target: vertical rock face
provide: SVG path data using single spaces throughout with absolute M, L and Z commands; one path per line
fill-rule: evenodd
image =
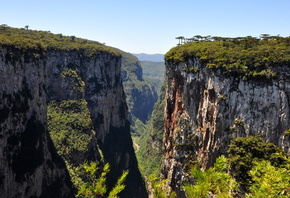
M 43 54 L 39 51 L 33 52 L 29 51 L 23 52 L 12 47 L 2 47 L 0 51 L 0 150 L 0 196 L 9 197 L 73 197 L 72 185 L 64 163 L 57 154 L 52 143 L 47 131 L 46 112 L 45 76 L 46 74 L 44 57 L 35 58 L 32 53 Z
M 55 150 L 47 131 L 47 118 L 46 103 L 52 101 L 73 100 L 83 98 L 87 101 L 96 134 L 98 144 L 104 154 L 105 160 L 110 163 L 111 169 L 107 179 L 109 188 L 113 187 L 124 170 L 129 170 L 125 185 L 126 189 L 122 192 L 121 197 L 147 197 L 144 181 L 142 179 L 134 152 L 132 142 L 129 123 L 127 119 L 128 113 L 121 78 L 121 57 L 104 52 L 90 57 L 84 56 L 80 51 L 71 51 L 51 50 L 45 53 L 41 50 L 35 52 L 27 50 L 23 51 L 7 47 L 2 47 L 0 57 L 0 145 L 0 193 L 8 197 L 73 197 L 72 185 L 64 163 Z
M 104 154 L 105 161 L 110 162 L 111 170 L 108 176 L 108 181 L 109 187 L 113 187 L 123 170 L 129 170 L 129 174 L 126 181 L 126 189 L 121 193 L 121 197 L 146 197 L 147 195 L 144 182 L 141 177 L 133 148 L 132 140 L 130 134 L 130 128 L 128 120 L 128 112 L 123 89 L 121 77 L 121 57 L 112 55 L 106 52 L 90 57 L 84 57 L 81 53 L 72 51 L 68 52 L 62 51 L 51 51 L 47 53 L 48 87 L 48 100 L 70 100 L 83 98 L 87 101 L 96 134 L 98 144 Z M 84 83 L 83 91 L 81 83 L 76 82 L 69 78 L 63 78 L 64 72 L 70 69 L 77 73 L 81 78 Z
M 55 100 L 61 101 L 62 100 L 72 100 L 81 98 L 85 98 L 88 104 L 93 121 L 94 122 L 98 140 L 102 143 L 105 141 L 105 137 L 110 131 L 110 125 L 118 128 L 119 127 L 125 126 L 125 122 L 127 117 L 125 98 L 122 87 L 122 83 L 120 78 L 121 70 L 120 61 L 121 61 L 120 57 L 116 57 L 112 56 L 107 53 L 100 54 L 96 57 L 89 58 L 80 56 L 82 55 L 78 52 L 52 51 L 47 53 L 47 61 L 48 79 L 47 83 L 48 87 L 48 101 Z M 63 71 L 70 69 L 77 72 L 81 79 L 85 84 L 84 91 L 78 91 L 77 83 L 69 81 L 68 78 L 62 78 Z
M 213 71 L 200 64 L 199 58 L 192 58 L 186 62 L 175 65 L 170 62 L 166 62 L 167 90 L 165 120 L 164 153 L 162 165 L 162 173 L 163 177 L 168 179 L 170 187 L 182 196 L 182 193 L 180 185 L 182 181 L 186 180 L 186 166 L 190 163 L 196 161 L 200 162 L 204 168 L 212 165 L 215 161 L 216 157 L 226 152 L 227 146 L 231 140 L 237 137 L 243 137 L 260 133 L 266 141 L 274 143 L 282 147 L 286 152 L 290 153 L 289 136 L 285 136 L 284 131 L 290 128 L 290 111 L 289 107 L 290 85 L 289 80 L 290 72 L 289 67 L 280 67 L 274 68 L 279 75 L 278 79 L 268 80 L 244 80 L 231 77 L 222 76 L 219 71 Z M 184 72 L 193 67 L 196 68 L 194 73 Z

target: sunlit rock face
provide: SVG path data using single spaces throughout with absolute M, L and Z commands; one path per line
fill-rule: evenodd
M 176 65 L 170 62 L 166 62 L 166 69 L 167 91 L 166 99 L 165 120 L 164 153 L 162 165 L 162 177 L 168 179 L 168 185 L 182 197 L 184 194 L 181 189 L 181 183 L 187 179 L 185 171 L 187 165 L 194 161 L 200 162 L 204 168 L 211 166 L 219 155 L 226 153 L 227 147 L 231 140 L 238 137 L 243 137 L 257 134 L 261 134 L 265 141 L 274 143 L 282 147 L 286 152 L 290 153 L 289 136 L 284 135 L 284 131 L 290 128 L 290 112 L 289 107 L 290 85 L 289 80 L 290 72 L 289 67 L 280 67 L 274 68 L 279 75 L 278 79 L 268 80 L 245 80 L 229 76 L 223 76 L 220 71 L 213 71 L 205 67 L 198 58 L 192 58 L 187 61 Z M 186 72 L 191 67 L 196 67 L 196 73 Z
M 35 58 L 30 51 L 24 52 L 11 47 L 2 47 L 0 51 L 0 161 L 0 197 L 73 197 L 74 194 L 70 178 L 63 160 L 58 156 L 47 131 L 46 108 L 45 78 L 46 74 L 45 57 Z M 41 50 L 33 53 L 42 54 Z

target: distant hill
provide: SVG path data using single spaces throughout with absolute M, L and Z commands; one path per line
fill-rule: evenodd
M 131 53 L 135 56 L 141 61 L 147 61 L 160 62 L 164 62 L 164 54 L 147 54 L 143 53 L 137 54 Z

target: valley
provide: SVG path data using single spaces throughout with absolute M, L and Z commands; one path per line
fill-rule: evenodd
M 224 38 L 220 37 L 198 37 L 191 39 L 185 39 L 165 54 L 132 54 L 95 41 L 41 31 L 14 28 L 6 26 L 0 28 L 0 195 L 11 197 L 104 197 L 117 198 L 176 197 L 180 198 L 195 197 L 284 197 L 290 197 L 290 80 L 290 37 L 264 35 L 259 38 L 253 37 Z

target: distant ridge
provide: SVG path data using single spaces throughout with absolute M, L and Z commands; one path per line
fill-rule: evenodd
M 160 62 L 164 62 L 164 54 L 151 54 L 141 53 L 137 54 L 131 53 L 135 56 L 141 61 L 147 61 Z

